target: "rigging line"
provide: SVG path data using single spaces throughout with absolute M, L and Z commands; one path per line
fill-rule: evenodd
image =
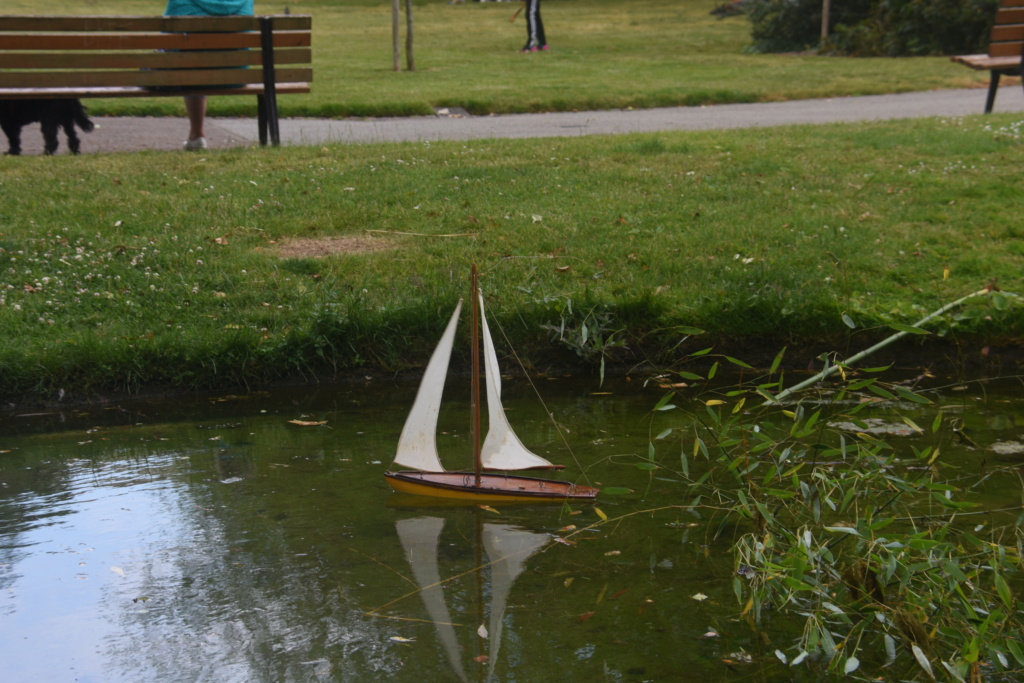
M 513 347 L 498 320 L 491 318 L 504 340 L 507 348 L 519 366 L 542 406 L 564 446 L 569 453 L 578 470 L 582 476 L 587 486 L 591 486 L 591 482 L 586 472 L 564 434 L 563 430 L 554 418 L 526 368 Z

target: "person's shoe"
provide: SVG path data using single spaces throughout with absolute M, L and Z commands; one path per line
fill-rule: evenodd
M 519 53 L 530 53 L 537 52 L 539 48 L 537 46 L 533 46 L 531 47 L 524 47 L 523 49 L 519 50 Z
M 208 145 L 205 137 L 194 138 L 183 143 L 183 149 L 186 151 L 196 151 L 208 149 Z
M 539 49 L 543 51 L 548 51 L 549 49 L 549 45 L 545 44 Z

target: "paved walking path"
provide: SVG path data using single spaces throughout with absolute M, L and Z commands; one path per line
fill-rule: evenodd
M 280 122 L 282 145 L 310 145 L 337 142 L 352 144 L 392 141 L 462 140 L 499 138 L 558 137 L 681 130 L 703 130 L 897 119 L 981 114 L 984 105 L 985 89 L 969 89 L 767 103 L 648 109 L 486 116 L 440 111 L 437 116 L 360 119 L 285 119 Z M 84 153 L 145 150 L 179 150 L 188 128 L 184 119 L 141 117 L 96 117 L 97 131 L 82 136 Z M 210 118 L 207 122 L 207 136 L 213 149 L 258 144 L 256 119 Z M 1024 99 L 1019 85 L 1002 88 L 995 105 L 995 112 L 1024 112 Z M 25 154 L 39 154 L 42 143 L 37 125 L 23 131 L 23 145 Z M 61 134 L 61 153 L 67 151 Z

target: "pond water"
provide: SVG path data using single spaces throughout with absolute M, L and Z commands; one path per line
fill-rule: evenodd
M 564 429 L 570 453 L 523 381 L 505 385 L 507 413 L 525 443 L 543 456 L 568 466 L 560 477 L 598 486 L 629 487 L 633 495 L 601 496 L 595 505 L 446 506 L 393 494 L 383 479 L 415 388 L 382 382 L 172 402 L 146 401 L 60 412 L 14 413 L 0 417 L 0 650 L 6 681 L 528 681 L 799 680 L 803 670 L 783 666 L 772 653 L 793 635 L 782 625 L 774 643 L 767 643 L 738 618 L 729 533 L 716 539 L 706 517 L 669 506 L 685 503 L 682 485 L 634 467 L 654 434 L 683 419 L 681 413 L 649 416 L 663 391 L 636 383 L 557 380 L 540 385 L 548 409 Z M 1024 441 L 1024 403 L 1019 392 L 975 384 L 944 399 L 943 410 L 961 415 L 977 444 L 956 457 L 1017 458 L 991 451 L 991 445 Z M 439 448 L 446 463 L 455 469 L 470 440 L 463 424 L 469 398 L 453 392 L 441 418 Z M 1020 504 L 1019 482 L 1009 480 L 988 494 Z M 936 407 L 912 408 L 919 424 L 929 424 Z M 616 521 L 587 531 L 603 515 Z

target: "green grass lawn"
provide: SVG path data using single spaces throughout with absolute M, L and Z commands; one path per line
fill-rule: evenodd
M 312 94 L 282 97 L 281 115 L 334 117 L 427 114 L 437 107 L 462 107 L 476 114 L 537 111 L 556 111 L 765 101 L 979 86 L 986 78 L 943 57 L 900 59 L 745 54 L 751 26 L 745 16 L 719 20 L 708 13 L 720 0 L 544 0 L 543 15 L 552 51 L 524 56 L 515 52 L 525 42 L 524 18 L 508 23 L 519 4 L 501 2 L 449 4 L 444 0 L 414 2 L 416 72 L 392 71 L 391 3 L 386 0 L 302 0 L 277 4 L 257 1 L 256 13 L 279 13 L 285 9 L 314 16 L 314 81 Z M 6 0 L 4 12 L 32 14 L 158 14 L 164 9 L 162 0 L 95 0 L 70 6 L 53 0 Z M 178 98 L 90 101 L 93 114 L 182 114 Z M 255 115 L 252 98 L 221 97 L 211 100 L 211 115 Z
M 670 363 L 681 355 L 712 345 L 774 352 L 787 342 L 852 352 L 950 301 L 991 283 L 1019 293 L 1024 271 L 1020 117 L 995 116 L 753 130 L 580 138 L 223 150 L 201 154 L 163 153 L 0 158 L 0 280 L 0 394 L 137 390 L 148 387 L 223 388 L 258 384 L 278 378 L 398 370 L 424 363 L 457 297 L 464 295 L 470 263 L 479 263 L 494 319 L 525 357 L 538 365 L 587 361 Z M 931 328 L 973 353 L 1020 339 L 1024 326 L 1019 300 L 1000 296 L 954 312 Z M 337 248 L 335 254 L 320 258 L 309 248 Z

